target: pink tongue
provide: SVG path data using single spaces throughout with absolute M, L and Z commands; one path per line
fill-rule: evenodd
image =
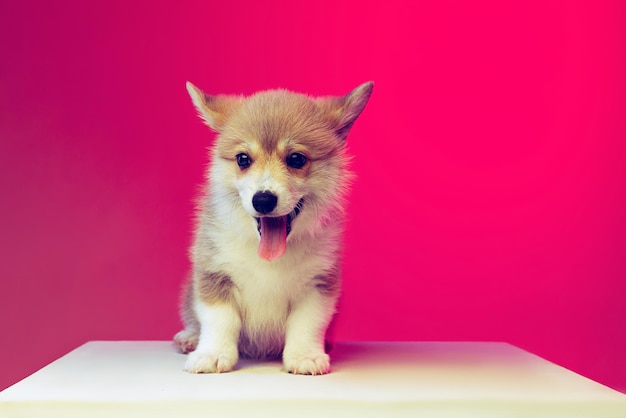
M 287 219 L 286 215 L 281 217 L 264 217 L 260 218 L 261 222 L 261 238 L 258 253 L 260 257 L 268 261 L 272 261 L 282 256 L 286 250 L 287 226 Z

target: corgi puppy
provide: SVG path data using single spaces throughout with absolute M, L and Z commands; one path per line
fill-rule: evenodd
M 197 209 L 197 225 L 190 253 L 192 264 L 191 279 L 183 291 L 182 317 L 185 328 L 173 338 L 182 353 L 189 353 L 183 369 L 192 373 L 218 373 L 234 370 L 239 356 L 251 358 L 282 358 L 285 371 L 296 374 L 318 375 L 330 372 L 330 360 L 325 351 L 325 334 L 334 313 L 340 292 L 340 265 L 345 196 L 351 179 L 346 151 L 346 137 L 371 96 L 374 83 L 368 82 L 358 87 L 346 96 L 314 98 L 284 90 L 263 91 L 250 96 L 208 95 L 189 82 L 187 89 L 200 117 L 217 134 L 206 175 L 207 183 Z

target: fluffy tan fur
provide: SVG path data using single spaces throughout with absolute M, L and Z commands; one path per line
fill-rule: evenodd
M 282 356 L 286 372 L 302 374 L 322 374 L 330 371 L 329 357 L 324 351 L 324 335 L 334 313 L 340 290 L 340 264 L 345 195 L 351 179 L 346 151 L 347 134 L 369 99 L 374 84 L 365 83 L 346 96 L 317 98 L 282 90 L 265 91 L 249 96 L 210 96 L 188 82 L 188 91 L 202 119 L 218 134 L 212 149 L 204 193 L 198 204 L 198 216 L 194 242 L 190 252 L 193 268 L 190 281 L 183 294 L 182 317 L 186 328 L 174 337 L 182 353 L 190 353 L 184 369 L 194 373 L 230 371 L 234 368 L 240 355 L 257 358 Z M 263 216 L 289 219 L 285 253 L 270 262 L 260 257 L 260 220 Z M 276 205 L 270 213 L 259 213 L 252 200 L 260 192 L 271 192 L 276 198 Z M 305 157 L 305 165 L 294 167 L 287 162 L 294 153 Z M 244 153 L 251 162 L 246 168 L 238 165 L 238 157 Z

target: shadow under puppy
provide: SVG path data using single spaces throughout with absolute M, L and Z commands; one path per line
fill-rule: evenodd
M 190 83 L 186 86 L 200 117 L 218 134 L 211 150 L 211 161 L 207 170 L 207 184 L 198 203 L 197 225 L 190 253 L 193 266 L 191 278 L 184 291 L 182 313 L 185 328 L 173 337 L 180 350 L 189 354 L 183 369 L 192 373 L 228 372 L 235 367 L 240 355 L 251 358 L 282 358 L 285 370 L 291 373 L 316 375 L 330 372 L 330 360 L 324 349 L 325 333 L 335 311 L 340 291 L 340 264 L 345 196 L 351 179 L 346 152 L 346 138 L 353 124 L 364 108 L 372 92 L 373 83 L 367 82 L 343 97 L 312 97 L 283 90 L 263 91 L 250 96 L 208 95 Z

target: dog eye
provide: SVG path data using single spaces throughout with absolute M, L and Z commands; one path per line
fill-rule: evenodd
M 297 169 L 301 168 L 306 164 L 307 160 L 307 159 L 303 154 L 296 152 L 294 152 L 287 157 L 286 162 L 288 166 Z
M 251 158 L 246 154 L 245 153 L 241 153 L 236 155 L 236 158 L 238 166 L 242 169 L 248 168 L 251 164 L 252 162 Z

